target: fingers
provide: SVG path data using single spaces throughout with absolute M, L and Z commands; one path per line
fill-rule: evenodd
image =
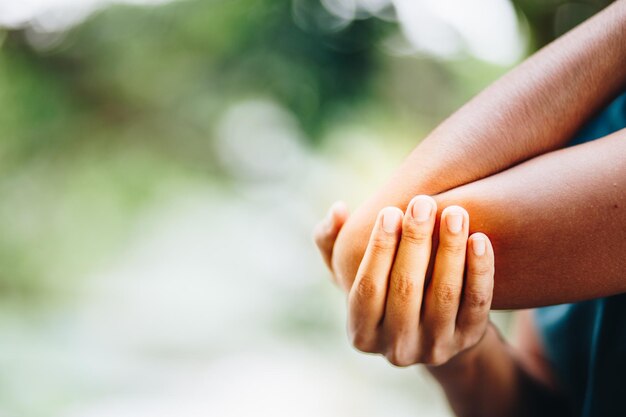
M 348 298 L 349 315 L 348 320 L 348 328 L 353 344 L 357 349 L 367 352 L 374 352 L 377 342 L 377 329 L 383 316 L 386 296 L 388 279 L 398 244 L 403 213 L 396 207 L 387 207 L 380 212 L 374 227 L 367 247 Z
M 354 346 L 361 351 L 381 353 L 394 365 L 403 366 L 420 363 L 438 366 L 483 340 L 487 327 L 494 283 L 494 255 L 491 243 L 485 234 L 475 233 L 469 238 L 469 215 L 462 207 L 451 206 L 442 211 L 439 229 L 439 241 L 431 279 L 423 296 L 425 281 L 431 259 L 433 232 L 436 221 L 437 205 L 429 196 L 417 196 L 409 204 L 405 215 L 398 208 L 388 207 L 380 212 L 348 299 L 348 328 Z
M 384 319 L 384 328 L 386 337 L 392 339 L 391 345 L 400 350 L 387 352 L 393 363 L 407 363 L 414 358 L 416 353 L 409 350 L 416 348 L 414 341 L 417 337 L 424 284 L 425 277 L 429 262 L 432 244 L 432 236 L 437 210 L 436 202 L 429 196 L 422 195 L 414 198 L 409 204 L 403 220 L 402 236 L 391 272 Z
M 442 211 L 440 225 L 439 240 L 432 279 L 428 286 L 425 303 L 424 322 L 426 336 L 425 341 L 430 342 L 436 340 L 444 343 L 454 335 L 456 319 L 463 286 L 467 240 L 469 227 L 469 215 L 461 206 L 450 206 Z
M 338 201 L 331 206 L 326 217 L 315 226 L 314 233 L 314 240 L 328 268 L 332 270 L 331 263 L 333 247 L 339 232 L 345 223 L 349 215 L 348 209 L 345 203 Z
M 459 336 L 472 339 L 483 334 L 488 322 L 488 317 L 492 298 L 494 282 L 494 254 L 492 245 L 488 237 L 482 233 L 475 233 L 469 238 L 467 248 L 467 264 L 465 283 L 460 308 L 457 319 L 457 332 Z M 477 340 L 468 340 L 467 344 L 473 344 Z

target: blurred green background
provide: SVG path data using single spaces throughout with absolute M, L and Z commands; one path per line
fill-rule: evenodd
M 603 8 L 607 1 L 484 0 L 480 2 L 411 0 L 187 0 L 134 3 L 60 0 L 15 2 L 0 0 L 0 151 L 0 391 L 0 416 L 322 415 L 362 416 L 449 415 L 440 393 L 423 374 L 389 367 L 382 360 L 353 353 L 343 335 L 343 297 L 330 283 L 309 239 L 312 226 L 331 202 L 340 197 L 354 206 L 379 185 L 408 151 L 440 121 L 525 56 Z

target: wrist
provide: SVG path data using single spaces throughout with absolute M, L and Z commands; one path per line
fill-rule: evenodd
M 504 342 L 497 329 L 490 321 L 484 334 L 478 343 L 468 349 L 461 352 L 442 365 L 436 366 L 426 366 L 430 373 L 437 378 L 445 378 L 448 376 L 457 376 L 474 372 L 481 362 L 483 358 L 487 358 L 494 345 L 502 345 Z

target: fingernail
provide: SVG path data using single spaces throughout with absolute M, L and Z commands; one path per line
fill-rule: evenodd
M 397 209 L 392 207 L 387 208 L 383 209 L 382 216 L 382 227 L 385 232 L 390 233 L 395 233 L 398 229 L 402 216 L 401 212 Z
M 428 197 L 424 196 L 419 196 L 414 199 L 414 203 L 412 207 L 412 215 L 417 222 L 421 223 L 425 222 L 429 220 L 432 212 L 433 206 L 432 202 Z
M 463 214 L 457 211 L 447 212 L 446 219 L 446 224 L 449 232 L 454 234 L 458 233 L 462 230 L 463 222 Z
M 472 240 L 472 247 L 473 251 L 476 256 L 481 256 L 485 254 L 486 248 L 486 242 L 484 238 L 485 237 L 479 236 L 478 237 L 474 237 Z

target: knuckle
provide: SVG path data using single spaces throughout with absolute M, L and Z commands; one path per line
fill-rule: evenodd
M 408 301 L 414 296 L 415 292 L 415 282 L 410 272 L 406 271 L 394 271 L 392 274 L 392 280 L 391 278 L 392 285 L 391 289 L 394 297 L 401 301 Z
M 412 358 L 401 350 L 395 347 L 389 350 L 388 350 L 385 356 L 389 363 L 397 367 L 406 367 L 414 364 L 416 362 Z
M 374 297 L 380 293 L 381 289 L 379 285 L 374 278 L 367 275 L 363 275 L 355 287 L 354 292 L 355 292 L 354 296 L 361 300 L 364 299 L 370 299 Z
M 373 237 L 369 244 L 369 249 L 374 256 L 388 256 L 389 253 L 395 249 L 396 242 L 394 238 L 392 238 L 385 236 L 377 236 Z
M 439 366 L 447 362 L 451 357 L 450 350 L 447 346 L 440 344 L 434 344 L 431 348 L 424 352 L 421 359 L 422 363 L 431 366 Z
M 436 354 L 434 354 L 430 359 L 430 360 L 427 364 L 435 367 L 440 366 L 448 362 L 450 358 L 448 355 Z
M 486 310 L 490 307 L 492 296 L 489 292 L 483 290 L 469 289 L 465 295 L 465 301 L 471 309 L 476 310 Z
M 361 352 L 366 353 L 376 353 L 376 344 L 372 337 L 365 335 L 363 332 L 357 331 L 351 333 L 350 338 L 350 342 L 355 349 Z
M 462 348 L 463 349 L 467 349 L 477 344 L 480 340 L 482 335 L 477 333 L 478 332 L 470 332 L 463 334 L 463 335 L 460 341 Z
M 412 245 L 419 246 L 423 246 L 431 243 L 432 236 L 432 232 L 424 227 L 423 226 L 419 226 L 409 223 L 404 228 L 402 234 L 402 240 Z
M 461 241 L 454 239 L 445 239 L 440 242 L 438 248 L 438 253 L 441 253 L 447 256 L 452 257 L 464 256 L 466 249 L 466 245 Z
M 453 284 L 447 283 L 438 283 L 433 286 L 433 296 L 438 306 L 443 307 L 451 307 L 458 303 L 458 299 L 460 291 L 459 287 Z
M 493 263 L 485 261 L 481 262 L 470 262 L 468 268 L 469 274 L 476 276 L 492 276 L 494 272 L 494 268 Z
M 459 346 L 460 350 L 465 350 L 470 348 L 476 345 L 481 341 L 485 334 L 488 324 L 488 320 L 479 320 L 472 325 L 459 329 L 458 336 L 456 340 L 456 345 Z

